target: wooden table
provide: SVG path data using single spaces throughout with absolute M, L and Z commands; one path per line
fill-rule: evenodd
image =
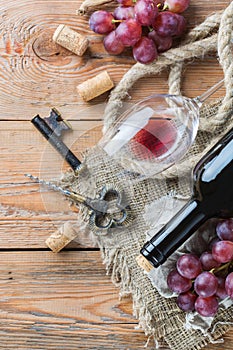
M 131 298 L 119 300 L 117 288 L 112 285 L 110 277 L 106 276 L 99 252 L 93 245 L 88 237 L 81 236 L 60 254 L 53 254 L 45 245 L 46 238 L 68 219 L 75 224 L 76 212 L 70 209 L 60 195 L 42 190 L 25 178 L 23 173 L 31 173 L 48 179 L 59 178 L 64 165 L 60 157 L 46 142 L 30 123 L 31 118 L 38 113 L 43 117 L 48 116 L 51 107 L 55 106 L 62 114 L 64 118 L 71 121 L 74 131 L 65 137 L 65 142 L 76 147 L 79 135 L 92 128 L 101 124 L 101 109 L 109 96 L 106 94 L 90 103 L 83 103 L 77 94 L 76 86 L 87 79 L 107 69 L 116 84 L 134 63 L 132 57 L 123 54 L 119 57 L 109 56 L 103 49 L 101 37 L 88 30 L 88 17 L 77 17 L 75 13 L 82 1 L 60 0 L 0 0 L 0 65 L 0 149 L 1 153 L 0 174 L 1 188 L 0 257 L 0 348 L 5 350 L 12 349 L 57 349 L 143 349 L 147 339 L 141 330 L 135 329 L 137 321 L 132 315 Z M 203 92 L 222 77 L 222 71 L 215 57 L 210 56 L 203 61 L 196 61 L 187 66 L 183 83 L 183 94 L 193 97 Z M 91 42 L 90 48 L 81 59 L 51 42 L 51 38 L 55 28 L 61 23 L 66 24 L 88 36 Z M 225 8 L 229 1 L 191 0 L 191 5 L 187 13 L 190 28 L 199 23 L 208 15 L 217 10 Z M 157 77 L 142 79 L 136 84 L 130 93 L 132 103 L 154 92 L 167 92 L 167 72 Z M 223 350 L 233 349 L 233 332 L 228 332 L 225 343 L 220 345 Z M 87 136 L 81 148 L 92 144 L 94 140 Z M 219 345 L 208 345 L 209 350 L 218 349 Z M 151 340 L 147 349 L 152 349 L 154 344 Z M 222 90 L 216 96 L 223 95 Z M 164 345 L 161 349 L 169 349 Z M 80 151 L 79 145 L 76 151 Z

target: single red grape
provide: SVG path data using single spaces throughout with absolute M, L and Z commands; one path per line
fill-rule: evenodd
M 125 20 L 136 17 L 135 16 L 135 14 L 134 7 L 130 6 L 128 7 L 124 7 L 120 6 L 115 9 L 113 15 L 116 20 Z
M 113 22 L 114 18 L 112 14 L 106 11 L 101 10 L 99 11 L 95 11 L 91 16 L 89 20 L 89 24 L 91 29 L 95 32 L 99 34 L 106 34 L 110 32 L 115 29 L 115 25 Z
M 164 5 L 168 7 L 169 11 L 177 13 L 181 13 L 185 11 L 189 6 L 190 2 L 190 0 L 166 0 L 164 4 Z
M 103 42 L 105 48 L 107 52 L 113 55 L 117 55 L 123 52 L 124 48 L 124 46 L 121 42 L 116 36 L 116 32 L 115 31 L 111 31 L 104 39 Z
M 221 277 L 217 277 L 218 283 L 218 287 L 216 292 L 216 296 L 223 300 L 224 299 L 228 296 L 225 286 L 225 278 Z
M 163 36 L 171 36 L 175 35 L 176 31 L 177 31 L 178 21 L 175 14 L 171 12 L 167 11 L 165 12 L 160 12 L 156 18 L 152 25 L 158 35 Z
M 146 37 L 142 37 L 135 45 L 133 48 L 133 56 L 135 60 L 141 63 L 147 64 L 150 63 L 156 59 L 157 57 L 158 56 L 156 47 L 152 39 L 150 39 Z
M 214 237 L 209 243 L 209 248 L 212 252 L 212 249 L 215 243 L 219 242 L 221 240 L 217 237 Z
M 158 52 L 164 52 L 170 49 L 172 45 L 172 38 L 171 36 L 163 37 L 159 36 L 157 32 L 154 30 L 153 30 L 148 33 L 148 37 L 154 41 Z
M 216 297 L 214 296 L 213 296 L 206 298 L 199 296 L 196 300 L 195 305 L 195 309 L 201 316 L 208 317 L 214 317 L 218 310 L 218 301 Z
M 192 285 L 192 281 L 180 275 L 176 269 L 170 272 L 167 278 L 167 282 L 168 286 L 173 292 L 181 294 L 180 293 L 186 292 L 191 289 Z
M 201 263 L 198 257 L 199 256 L 197 256 L 193 254 L 184 254 L 179 258 L 177 262 L 177 266 L 176 266 L 178 271 L 182 276 L 187 278 L 190 279 L 196 278 L 201 272 Z
M 155 30 L 159 36 L 165 37 L 170 36 L 177 36 L 182 34 L 185 29 L 185 22 L 186 24 L 184 17 L 175 13 L 168 11 L 164 11 L 166 12 L 160 12 L 156 18 L 152 25 Z
M 188 312 L 194 311 L 195 307 L 195 302 L 198 296 L 190 291 L 187 292 L 179 294 L 179 295 L 177 299 L 177 304 L 181 310 Z
M 233 298 L 233 272 L 231 272 L 227 277 L 225 282 L 225 286 L 227 294 L 232 300 Z
M 233 219 L 227 219 L 229 220 L 220 221 L 217 226 L 216 229 L 217 236 L 222 240 L 232 241 L 233 243 Z
M 177 23 L 177 28 L 175 34 L 173 35 L 177 36 L 181 36 L 185 32 L 186 28 L 186 22 L 185 18 L 181 15 L 177 14 L 173 14 L 176 16 L 178 24 Z
M 200 259 L 202 266 L 203 270 L 204 270 L 208 271 L 212 269 L 220 266 L 221 264 L 220 262 L 216 261 L 213 257 L 211 253 L 206 251 L 201 254 Z
M 121 4 L 123 6 L 131 6 L 135 3 L 134 2 L 133 0 L 117 0 L 117 2 Z
M 213 274 L 209 272 L 205 271 L 198 275 L 194 283 L 194 289 L 196 293 L 200 296 L 205 298 L 208 297 L 212 296 L 216 293 L 218 285 L 218 281 L 216 276 Z
M 158 14 L 158 9 L 156 5 L 153 0 L 138 0 L 135 6 L 135 17 L 136 19 L 141 25 L 146 26 L 151 26 Z
M 142 29 L 141 26 L 136 20 L 132 19 L 129 19 L 119 24 L 118 28 L 117 26 L 116 32 L 117 38 L 122 42 L 124 46 L 133 46 L 138 42 L 141 37 L 142 33 Z
M 218 241 L 220 242 L 216 242 L 213 246 L 212 251 L 213 258 L 217 261 L 221 263 L 226 263 L 232 260 L 233 258 L 233 242 L 229 241 Z

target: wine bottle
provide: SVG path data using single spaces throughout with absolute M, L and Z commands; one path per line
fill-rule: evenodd
M 149 241 L 143 246 L 140 252 L 154 267 L 157 267 L 165 262 L 167 258 L 189 238 L 204 222 L 210 218 L 228 218 L 233 217 L 233 128 L 198 162 L 193 171 L 193 193 L 189 202 Z

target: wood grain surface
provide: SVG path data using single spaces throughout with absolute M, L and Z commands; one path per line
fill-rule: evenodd
M 65 350 L 82 349 L 143 349 L 147 338 L 141 330 L 136 329 L 137 321 L 132 315 L 132 303 L 130 298 L 119 300 L 117 288 L 111 284 L 110 276 L 106 276 L 99 252 L 88 237 L 82 235 L 63 252 L 55 255 L 46 248 L 45 239 L 68 219 L 75 224 L 77 209 L 71 208 L 61 196 L 41 188 L 27 179 L 23 174 L 28 173 L 47 179 L 58 179 L 67 166 L 60 157 L 34 128 L 29 121 L 38 113 L 43 117 L 48 116 L 51 107 L 56 107 L 64 117 L 72 122 L 73 131 L 65 135 L 65 141 L 81 159 L 84 150 L 95 144 L 101 136 L 101 121 L 108 94 L 103 95 L 88 103 L 84 103 L 77 94 L 76 86 L 106 69 L 116 85 L 134 62 L 128 50 L 119 57 L 109 56 L 104 50 L 101 37 L 92 33 L 88 27 L 88 16 L 78 17 L 75 13 L 82 1 L 58 0 L 0 0 L 0 152 L 1 156 L 0 169 L 0 285 L 0 349 L 40 350 L 61 349 Z M 197 60 L 187 65 L 183 80 L 183 93 L 190 97 L 199 95 L 224 76 L 216 58 L 210 55 L 203 60 Z M 90 46 L 84 56 L 80 58 L 52 42 L 52 35 L 56 27 L 63 23 L 89 37 Z M 130 91 L 130 97 L 126 102 L 130 104 L 155 92 L 160 93 L 167 92 L 167 71 L 158 76 L 139 80 Z M 230 1 L 191 0 L 191 4 L 186 16 L 190 28 L 203 21 L 206 16 L 218 10 L 224 9 Z M 233 348 L 233 334 L 231 330 L 225 337 L 225 343 L 207 346 L 208 350 L 218 349 L 229 350 Z M 147 349 L 155 349 L 152 338 Z M 162 344 L 160 349 L 169 350 L 166 345 Z M 224 95 L 223 89 L 214 96 Z

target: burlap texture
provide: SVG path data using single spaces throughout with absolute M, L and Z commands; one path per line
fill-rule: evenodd
M 163 339 L 172 350 L 197 350 L 209 343 L 222 336 L 230 327 L 224 323 L 233 321 L 232 307 L 220 311 L 215 318 L 209 333 L 205 336 L 201 331 L 193 330 L 186 330 L 183 326 L 186 314 L 178 308 L 173 298 L 167 299 L 161 296 L 152 285 L 147 275 L 137 264 L 135 260 L 146 239 L 146 232 L 149 228 L 143 217 L 145 206 L 162 196 L 166 196 L 171 191 L 176 191 L 180 194 L 186 196 L 190 194 L 190 181 L 191 171 L 194 165 L 190 163 L 189 171 L 183 174 L 179 172 L 176 177 L 169 179 L 149 179 L 136 183 L 132 183 L 125 171 L 102 151 L 99 146 L 97 146 L 87 152 L 83 165 L 83 169 L 76 178 L 71 172 L 65 175 L 62 184 L 86 195 L 93 197 L 108 183 L 123 188 L 130 203 L 134 220 L 127 228 L 113 229 L 106 235 L 99 237 L 94 233 L 102 253 L 103 260 L 106 265 L 107 273 L 112 275 L 112 280 L 120 289 L 120 295 L 132 294 L 134 313 L 143 329 L 147 335 L 152 335 L 158 340 Z M 229 128 L 233 126 L 232 117 L 225 124 L 211 132 L 199 131 L 195 143 L 186 157 L 187 163 L 196 155 L 202 156 Z M 217 111 L 221 102 L 217 101 L 211 105 L 204 107 L 201 112 L 201 118 L 211 119 Z M 80 214 L 89 231 L 88 220 L 89 216 L 86 208 L 80 208 Z

